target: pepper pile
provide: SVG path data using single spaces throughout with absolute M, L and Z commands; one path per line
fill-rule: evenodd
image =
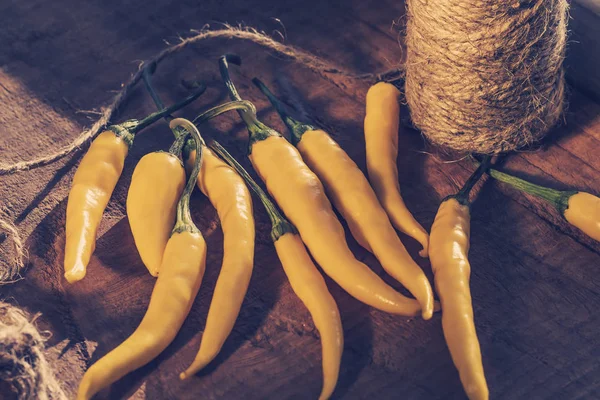
M 369 89 L 366 100 L 365 136 L 368 179 L 326 131 L 290 116 L 283 104 L 257 77 L 253 81 L 275 107 L 291 134 L 289 140 L 257 119 L 255 105 L 241 98 L 229 76 L 229 63 L 241 65 L 240 57 L 226 54 L 219 59 L 220 72 L 232 101 L 208 110 L 191 121 L 169 115 L 199 97 L 205 88 L 167 109 L 150 83 L 157 64 L 145 66 L 143 81 L 160 111 L 140 121 L 132 120 L 110 127 L 95 139 L 76 172 L 67 206 L 65 262 L 65 277 L 70 284 L 84 278 L 100 220 L 123 169 L 124 161 L 136 133 L 164 116 L 176 138 L 168 152 L 158 151 L 145 155 L 136 166 L 127 197 L 127 213 L 137 250 L 151 275 L 157 278 L 146 314 L 131 336 L 89 368 L 80 383 L 77 399 L 87 399 L 130 372 L 152 361 L 173 341 L 188 314 L 202 282 L 206 261 L 206 243 L 190 215 L 189 198 L 196 185 L 216 209 L 224 234 L 224 256 L 198 353 L 190 366 L 179 375 L 184 380 L 214 361 L 232 330 L 247 291 L 253 268 L 255 230 L 252 201 L 248 187 L 257 195 L 271 220 L 271 235 L 278 257 L 294 292 L 308 309 L 321 336 L 322 349 L 323 387 L 319 399 L 329 399 L 337 383 L 344 342 L 339 310 L 311 256 L 325 273 L 353 297 L 377 309 L 397 315 L 431 317 L 439 307 L 428 279 L 406 250 L 395 229 L 404 232 L 422 244 L 421 256 L 430 258 L 436 290 L 441 301 L 443 333 L 469 399 L 489 398 L 475 326 L 469 285 L 470 267 L 468 256 L 470 228 L 469 193 L 484 173 L 554 203 L 569 222 L 600 241 L 600 199 L 587 193 L 560 192 L 544 188 L 490 168 L 490 157 L 486 157 L 458 193 L 443 199 L 429 235 L 415 219 L 401 198 L 397 167 L 400 92 L 393 82 L 378 82 Z M 230 110 L 237 110 L 249 132 L 248 158 L 270 194 L 265 193 L 243 168 L 214 138 L 205 142 L 196 126 Z M 415 299 L 401 295 L 355 257 L 347 245 L 344 229 L 333 210 L 334 206 L 346 221 L 355 240 L 378 259 L 386 272 L 408 289 Z

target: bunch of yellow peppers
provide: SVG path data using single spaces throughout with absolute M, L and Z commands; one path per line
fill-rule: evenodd
M 484 173 L 554 203 L 568 221 L 595 239 L 600 241 L 600 199 L 587 193 L 559 192 L 538 186 L 490 168 L 490 157 L 485 158 L 461 190 L 442 201 L 429 235 L 404 204 L 400 191 L 397 166 L 400 92 L 395 82 L 377 82 L 367 93 L 364 127 L 368 178 L 327 132 L 290 116 L 284 106 L 260 80 L 254 79 L 255 85 L 266 95 L 290 131 L 290 141 L 257 119 L 255 105 L 241 98 L 229 76 L 229 63 L 241 65 L 240 57 L 226 54 L 219 59 L 220 72 L 232 101 L 208 110 L 191 121 L 170 116 L 202 94 L 203 89 L 167 109 L 150 83 L 157 64 L 145 65 L 143 81 L 160 111 L 140 121 L 132 120 L 110 127 L 96 138 L 76 171 L 68 200 L 66 223 L 65 278 L 71 284 L 83 278 L 94 248 L 99 222 L 123 169 L 124 161 L 138 131 L 165 116 L 176 139 L 168 150 L 146 154 L 136 165 L 127 197 L 127 214 L 138 253 L 151 275 L 157 278 L 146 314 L 131 336 L 89 368 L 80 383 L 77 399 L 87 399 L 130 372 L 153 360 L 173 341 L 188 314 L 201 285 L 206 263 L 206 243 L 191 218 L 189 198 L 196 185 L 217 210 L 224 236 L 224 256 L 198 353 L 190 366 L 179 377 L 187 379 L 215 359 L 232 330 L 247 291 L 253 268 L 255 229 L 250 189 L 257 195 L 270 218 L 272 239 L 282 266 L 294 292 L 308 309 L 321 336 L 322 349 L 323 386 L 319 399 L 328 399 L 336 387 L 343 348 L 343 329 L 338 307 L 314 261 L 351 296 L 377 309 L 394 314 L 429 319 L 439 307 L 428 279 L 407 251 L 395 230 L 405 233 L 422 244 L 421 256 L 430 258 L 436 290 L 441 304 L 444 336 L 469 399 L 489 398 L 475 326 L 469 285 L 470 269 L 468 258 L 470 228 L 469 193 Z M 196 126 L 229 110 L 237 110 L 249 131 L 248 159 L 268 190 L 268 195 L 214 138 L 205 142 Z M 334 207 L 340 212 L 357 242 L 377 258 L 386 272 L 408 289 L 415 299 L 400 294 L 352 254 Z

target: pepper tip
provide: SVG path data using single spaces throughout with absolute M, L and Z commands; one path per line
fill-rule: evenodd
M 64 276 L 68 283 L 72 284 L 77 282 L 81 280 L 85 277 L 87 271 L 83 270 L 79 270 L 77 271 L 68 271 L 64 273 Z
M 318 400 L 328 400 L 331 396 L 332 395 L 335 388 L 335 382 L 332 386 L 324 384 L 324 386 L 318 398 Z
M 429 307 L 431 308 L 424 309 L 422 312 L 422 317 L 424 320 L 428 320 L 432 318 L 433 312 L 433 307 Z

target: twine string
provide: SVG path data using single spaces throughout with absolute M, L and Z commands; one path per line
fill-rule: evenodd
M 39 317 L 39 313 L 31 317 L 22 310 L 8 303 L 0 301 L 0 380 L 9 383 L 19 399 L 62 400 L 66 400 L 67 396 L 56 379 L 54 372 L 44 353 L 45 342 L 49 336 L 49 332 L 39 331 L 35 325 L 35 320 Z
M 565 89 L 563 63 L 565 53 L 568 0 L 523 0 L 511 1 L 443 0 L 437 1 L 407 0 L 408 13 L 406 33 L 407 54 L 405 84 L 405 93 L 414 125 L 419 128 L 430 142 L 459 151 L 493 154 L 514 150 L 537 141 L 560 120 L 563 111 Z

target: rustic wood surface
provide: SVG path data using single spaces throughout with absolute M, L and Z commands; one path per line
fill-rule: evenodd
M 5 162 L 29 159 L 67 144 L 96 117 L 91 112 L 106 104 L 139 63 L 165 47 L 165 42 L 210 22 L 216 29 L 218 22 L 245 23 L 277 36 L 280 31 L 287 41 L 359 73 L 392 68 L 401 58 L 397 26 L 392 23 L 405 12 L 400 1 L 361 2 L 289 1 L 220 2 L 179 0 L 143 1 L 6 0 L 0 6 L 0 159 Z M 492 399 L 600 399 L 600 318 L 596 312 L 600 306 L 600 246 L 566 224 L 549 206 L 492 181 L 483 182 L 472 208 L 472 287 L 476 322 Z M 47 167 L 0 178 L 0 207 L 21 230 L 30 254 L 24 281 L 0 288 L 0 295 L 32 312 L 43 312 L 39 326 L 52 332 L 48 352 L 63 386 L 72 396 L 85 369 L 127 337 L 138 324 L 147 305 L 154 282 L 137 255 L 124 211 L 127 187 L 136 162 L 148 151 L 167 148 L 172 137 L 162 121 L 141 134 L 131 151 L 122 177 L 102 223 L 97 248 L 85 280 L 69 287 L 62 277 L 65 208 L 68 188 L 81 152 Z M 209 251 L 206 277 L 191 314 L 173 344 L 156 360 L 102 392 L 102 398 L 190 399 L 194 398 L 259 399 L 316 398 L 321 386 L 320 343 L 310 316 L 290 289 L 269 239 L 268 219 L 256 200 L 257 235 L 255 271 L 241 314 L 221 355 L 206 371 L 182 383 L 176 375 L 190 363 L 197 349 L 222 256 L 222 235 L 216 215 L 208 201 L 197 192 L 192 203 L 195 218 L 207 239 Z M 327 280 L 342 313 L 346 342 L 336 398 L 463 399 L 463 391 L 443 339 L 439 314 L 429 322 L 386 315 L 361 304 Z M 244 58 L 244 67 L 232 71 L 242 95 L 256 103 L 261 117 L 275 128 L 284 128 L 249 79 L 257 75 L 279 92 L 292 86 L 310 114 L 325 125 L 360 166 L 364 167 L 363 119 L 366 84 L 335 78 L 333 84 L 250 43 L 234 40 L 217 40 L 193 46 L 158 67 L 156 85 L 168 103 L 187 94 L 180 79 L 201 79 L 210 86 L 205 96 L 179 115 L 192 117 L 199 111 L 226 99 L 218 77 L 216 58 L 224 52 L 236 52 Z M 600 105 L 573 88 L 565 125 L 554 130 L 540 147 L 508 156 L 503 167 L 556 188 L 580 189 L 600 194 Z M 456 191 L 473 169 L 470 162 L 428 146 L 418 132 L 404 127 L 400 133 L 401 150 L 398 165 L 407 203 L 424 226 L 430 227 L 441 198 Z M 212 123 L 202 131 L 216 135 L 231 134 L 223 141 L 243 161 L 246 133 L 234 113 Z M 120 111 L 118 120 L 144 116 L 155 109 L 140 85 Z M 382 274 L 378 261 L 349 239 L 357 257 Z M 418 245 L 403 236 L 411 253 L 417 258 Z M 428 260 L 418 261 L 431 277 Z M 0 250 L 9 251 L 5 239 Z

